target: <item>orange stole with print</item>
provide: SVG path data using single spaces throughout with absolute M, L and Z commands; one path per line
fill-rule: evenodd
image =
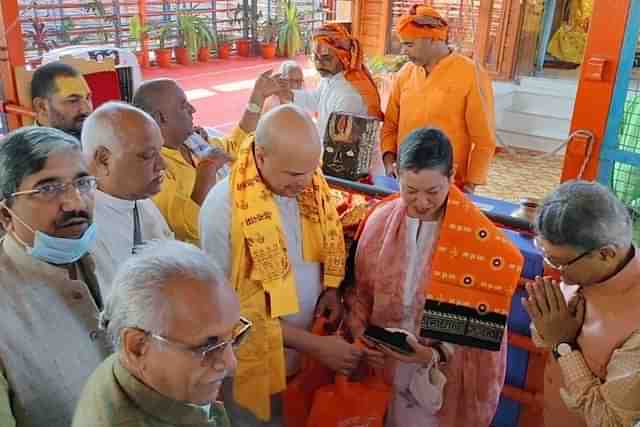
M 498 352 L 502 343 L 512 299 L 522 271 L 523 257 L 519 250 L 501 230 L 495 225 L 455 186 L 451 187 L 437 245 L 432 260 L 432 273 L 425 286 L 426 300 L 420 336 Z

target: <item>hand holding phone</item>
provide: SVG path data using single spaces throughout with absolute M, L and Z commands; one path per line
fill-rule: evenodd
M 401 354 L 410 355 L 415 353 L 415 350 L 411 347 L 407 341 L 407 337 L 411 334 L 408 332 L 400 329 L 392 328 L 384 328 L 373 325 L 367 327 L 364 333 L 364 337 L 370 341 L 390 349 Z

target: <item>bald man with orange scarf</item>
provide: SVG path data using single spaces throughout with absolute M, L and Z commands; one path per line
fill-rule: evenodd
M 491 83 L 486 71 L 472 60 L 451 50 L 447 43 L 448 23 L 430 6 L 416 5 L 398 22 L 397 31 L 405 54 L 409 56 L 411 63 L 405 65 L 398 73 L 394 81 L 386 111 L 382 135 L 382 151 L 385 168 L 388 175 L 395 175 L 395 164 L 399 145 L 413 130 L 427 126 L 439 128 L 449 136 L 454 149 L 455 183 L 467 192 L 473 192 L 476 186 L 486 184 L 488 172 L 496 147 L 494 102 Z
M 295 90 L 288 94 L 289 99 L 280 99 L 284 101 L 291 101 L 308 111 L 319 114 L 317 123 L 322 141 L 332 112 L 342 112 L 373 117 L 383 120 L 380 102 L 380 97 L 376 86 L 363 61 L 363 54 L 359 41 L 353 37 L 342 25 L 334 23 L 327 23 L 315 32 L 313 39 L 314 43 L 313 57 L 315 66 L 321 77 L 319 87 L 314 91 Z M 384 173 L 379 147 L 375 147 L 371 168 L 371 174 L 380 175 Z

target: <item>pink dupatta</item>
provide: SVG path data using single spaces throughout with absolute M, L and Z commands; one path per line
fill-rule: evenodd
M 400 327 L 403 321 L 403 296 L 408 263 L 407 252 L 406 207 L 401 199 L 397 198 L 377 207 L 367 220 L 359 240 L 356 256 L 356 285 L 347 298 L 350 311 L 347 321 L 351 334 L 355 337 L 361 336 L 368 323 L 383 327 Z M 455 345 L 455 354 L 442 370 L 447 378 L 444 394 L 444 405 L 435 415 L 414 410 L 397 411 L 389 425 L 396 427 L 423 426 L 435 427 L 444 426 L 448 427 L 473 425 L 479 427 L 488 427 L 495 413 L 505 377 L 507 345 L 504 341 L 500 351 L 494 352 Z M 417 337 L 425 300 L 425 288 L 418 285 L 413 306 L 416 322 L 413 332 Z M 431 258 L 423 270 L 425 275 L 430 273 Z M 396 395 L 404 390 L 395 390 Z

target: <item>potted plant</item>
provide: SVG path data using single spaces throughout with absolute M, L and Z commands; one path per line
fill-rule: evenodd
M 199 62 L 209 62 L 211 55 L 211 47 L 214 46 L 215 47 L 217 43 L 216 36 L 209 28 L 206 23 L 202 18 L 198 17 L 195 23 L 195 27 L 197 43 L 198 47 L 197 57 Z
M 176 17 L 177 44 L 174 48 L 176 62 L 182 65 L 190 65 L 192 62 L 192 57 L 196 49 L 198 44 L 196 26 L 197 16 L 193 15 L 190 10 L 184 9 L 186 10 L 178 10 Z
M 244 23 L 254 28 L 254 25 L 261 16 L 261 12 L 258 12 L 257 16 L 251 17 L 249 9 L 242 4 L 239 4 L 234 11 L 234 15 L 230 22 L 235 26 L 240 26 Z M 251 55 L 251 40 L 247 38 L 244 38 L 236 40 L 236 48 L 239 56 L 248 57 Z
M 295 55 L 304 47 L 298 11 L 294 0 L 282 0 L 282 9 L 284 13 L 284 18 L 278 36 L 278 55 L 292 57 Z
M 270 19 L 266 19 L 260 26 L 261 38 L 262 40 L 260 46 L 261 56 L 265 59 L 271 59 L 275 57 L 277 45 L 276 43 L 279 30 L 277 23 Z
M 142 42 L 144 38 L 148 32 L 148 25 L 142 25 L 139 16 L 136 15 L 131 18 L 129 22 L 129 39 L 135 42 L 134 52 L 138 60 L 139 65 L 143 67 L 148 67 L 148 56 L 141 50 Z
M 217 34 L 216 38 L 217 44 L 217 54 L 219 59 L 225 59 L 229 58 L 231 49 L 231 42 L 226 34 L 222 33 L 223 34 Z
M 159 36 L 159 48 L 154 51 L 156 59 L 158 66 L 166 68 L 170 67 L 171 59 L 171 49 L 166 47 L 166 43 L 167 37 L 171 34 L 172 24 L 167 24 L 161 28 Z

